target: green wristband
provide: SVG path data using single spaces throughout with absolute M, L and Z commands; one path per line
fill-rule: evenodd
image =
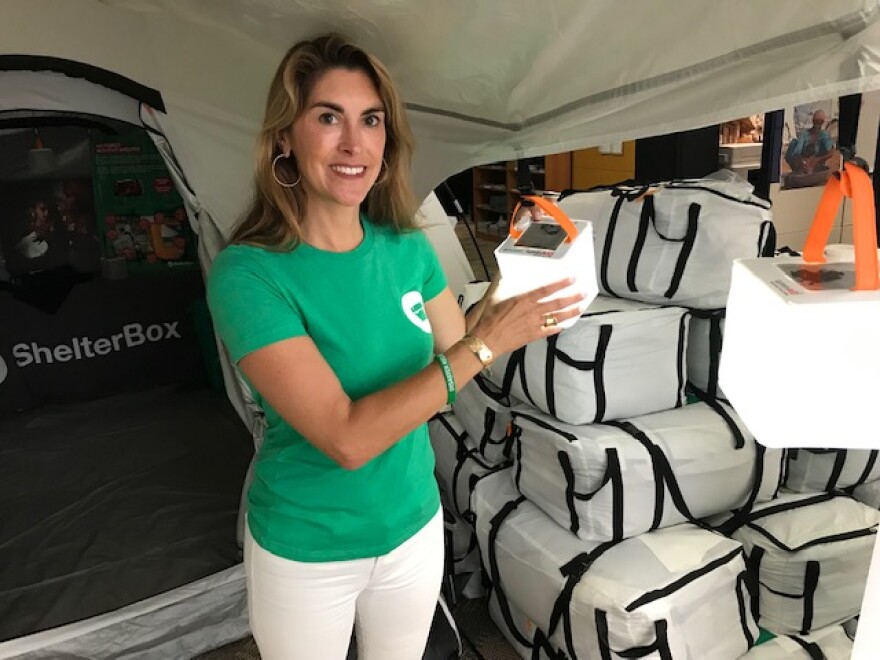
M 453 373 L 448 360 L 444 354 L 440 353 L 435 355 L 435 360 L 440 366 L 442 370 L 447 390 L 447 404 L 451 405 L 455 401 L 457 392 Z

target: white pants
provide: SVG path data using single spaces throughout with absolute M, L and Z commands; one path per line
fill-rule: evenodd
M 353 627 L 356 631 L 359 656 L 361 660 L 421 660 L 439 595 L 443 571 L 444 545 L 442 513 L 438 512 L 431 521 L 412 537 L 384 556 L 356 560 L 313 563 L 292 561 L 270 553 L 256 543 L 245 525 L 246 532 L 244 552 L 250 625 L 263 660 L 345 660 Z

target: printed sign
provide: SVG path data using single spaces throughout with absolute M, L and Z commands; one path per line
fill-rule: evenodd
M 183 202 L 161 157 L 147 134 L 139 131 L 94 143 L 95 197 L 104 256 L 125 258 L 131 270 L 152 270 L 183 266 L 196 267 L 197 260 L 194 235 L 189 225 Z
M 94 272 L 100 270 L 101 249 L 96 230 L 96 222 L 91 180 L 84 178 L 53 179 L 0 182 L 0 205 L 3 209 L 4 216 L 0 225 L 0 243 L 3 247 L 7 270 L 12 274 L 31 273 L 70 265 L 80 272 Z

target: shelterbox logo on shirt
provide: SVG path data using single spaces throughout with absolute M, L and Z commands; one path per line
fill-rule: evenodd
M 3 358 L 0 355 L 0 385 L 5 381 L 8 374 L 8 368 Z
M 401 305 L 408 320 L 425 333 L 432 333 L 431 325 L 426 313 L 422 296 L 419 291 L 409 291 L 402 296 L 401 301 Z
M 134 323 L 124 325 L 119 333 L 95 339 L 88 337 L 73 337 L 69 343 L 58 344 L 52 347 L 39 345 L 37 342 L 19 343 L 13 346 L 12 352 L 18 367 L 40 364 L 51 364 L 55 362 L 67 362 L 73 360 L 92 359 L 112 353 L 150 343 L 182 338 L 177 327 L 180 322 L 176 321 L 168 323 L 145 325 Z M 4 366 L 0 369 L 0 373 L 5 377 Z

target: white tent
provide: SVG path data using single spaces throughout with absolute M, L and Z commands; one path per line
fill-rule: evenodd
M 698 127 L 807 101 L 880 88 L 880 3 L 874 0 L 707 3 L 701 0 L 586 2 L 579 0 L 481 2 L 465 0 L 376 0 L 372 1 L 314 0 L 5 0 L 0 11 L 0 41 L 3 53 L 64 58 L 106 69 L 161 92 L 168 112 L 155 115 L 200 201 L 221 231 L 229 230 L 249 193 L 252 147 L 269 81 L 282 54 L 296 40 L 330 30 L 344 32 L 385 61 L 401 87 L 419 141 L 413 176 L 422 196 L 448 176 L 477 163 L 556 152 Z
M 699 0 L 587 2 L 580 0 L 487 2 L 408 0 L 226 0 L 5 0 L 0 7 L 0 119 L 33 112 L 94 113 L 150 128 L 182 192 L 191 223 L 199 234 L 201 264 L 206 268 L 233 226 L 250 193 L 252 147 L 269 81 L 283 52 L 296 40 L 332 30 L 342 32 L 383 59 L 399 83 L 419 143 L 413 173 L 418 194 L 424 195 L 446 177 L 478 163 L 550 153 L 694 128 L 803 102 L 880 88 L 880 0 L 708 3 Z M 244 634 L 240 566 L 228 572 L 102 618 L 0 644 L 0 658 L 30 653 L 34 658 L 93 652 L 120 655 L 137 646 L 142 657 L 172 657 L 191 653 Z M 227 385 L 242 417 L 250 418 L 227 367 Z M 206 614 L 188 621 L 181 612 Z M 450 272 L 458 256 L 444 260 Z

